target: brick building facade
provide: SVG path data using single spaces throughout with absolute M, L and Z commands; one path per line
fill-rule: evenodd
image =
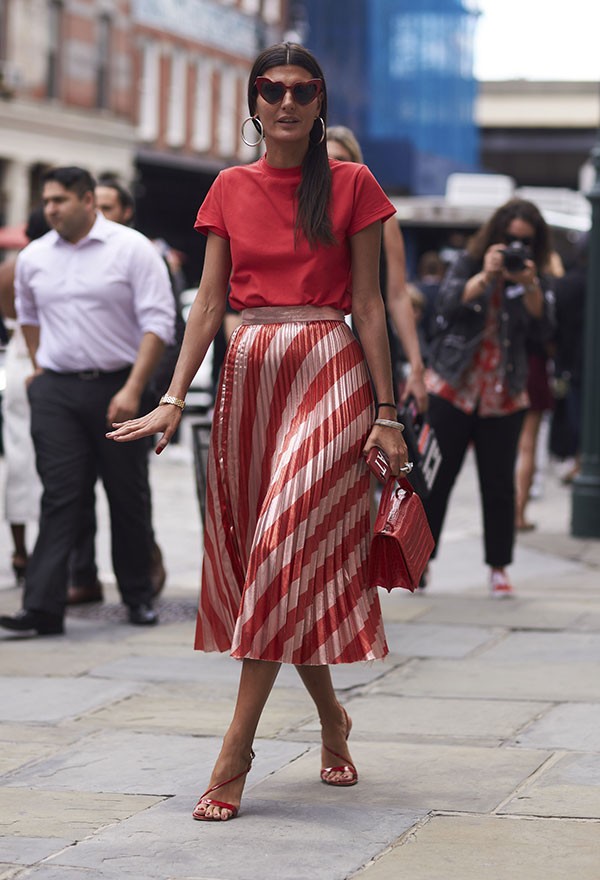
M 150 235 L 167 237 L 174 246 L 191 254 L 190 275 L 197 273 L 196 242 L 190 231 L 194 213 L 220 167 L 255 159 L 255 150 L 246 147 L 239 136 L 240 123 L 247 114 L 245 94 L 248 71 L 259 48 L 281 39 L 286 15 L 286 0 L 0 0 L 0 226 L 23 223 L 31 206 L 39 200 L 39 182 L 42 171 L 55 164 L 79 164 L 97 173 L 112 172 L 134 188 L 138 204 L 138 226 Z

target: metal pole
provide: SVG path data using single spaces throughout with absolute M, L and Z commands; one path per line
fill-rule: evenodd
M 573 482 L 571 532 L 573 536 L 600 538 L 600 136 L 591 153 L 592 162 L 596 172 L 595 182 L 588 195 L 592 208 L 592 222 L 589 241 L 589 263 L 586 295 L 585 318 L 582 431 L 581 438 L 581 469 Z

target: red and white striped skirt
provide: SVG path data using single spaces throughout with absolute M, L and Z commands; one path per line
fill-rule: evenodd
M 204 559 L 195 648 L 206 651 L 231 651 L 231 656 L 305 665 L 318 665 L 382 659 L 387 651 L 377 590 L 367 586 L 367 558 L 370 538 L 369 473 L 361 454 L 373 420 L 372 391 L 363 352 L 340 313 L 329 308 L 256 308 L 243 313 L 244 324 L 236 330 L 227 349 L 215 411 L 208 462 Z

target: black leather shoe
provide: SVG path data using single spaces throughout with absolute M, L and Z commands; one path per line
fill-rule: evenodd
M 134 625 L 145 626 L 149 626 L 158 624 L 159 618 L 157 613 L 150 604 L 142 604 L 134 606 L 129 606 L 129 622 Z
M 11 616 L 6 615 L 0 617 L 0 626 L 10 631 L 23 633 L 30 632 L 35 632 L 39 635 L 50 635 L 63 634 L 64 630 L 63 617 L 43 612 L 24 609 Z

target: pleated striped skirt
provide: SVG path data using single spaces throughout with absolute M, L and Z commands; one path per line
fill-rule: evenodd
M 387 651 L 377 590 L 367 586 L 367 562 L 370 534 L 369 501 L 369 472 L 360 453 L 373 422 L 372 390 L 362 350 L 338 311 L 305 307 L 245 310 L 242 325 L 234 332 L 226 353 L 215 409 L 208 462 L 203 573 L 195 642 L 196 650 L 230 652 L 233 657 L 309 665 L 344 663 L 384 658 Z

